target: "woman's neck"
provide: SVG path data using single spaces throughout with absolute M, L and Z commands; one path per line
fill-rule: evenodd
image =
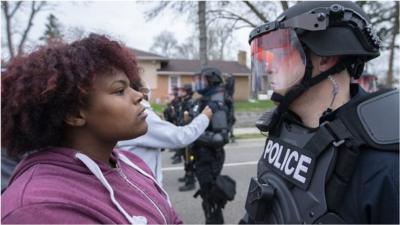
M 297 114 L 301 118 L 304 125 L 311 128 L 315 128 L 319 126 L 319 122 L 320 118 L 325 111 L 329 108 L 335 110 L 350 100 L 350 79 L 347 73 L 341 73 L 332 75 L 333 81 L 329 79 L 326 79 L 315 86 L 312 87 L 308 90 L 291 104 L 290 109 Z M 334 83 L 336 84 L 338 89 L 335 97 L 333 94 Z
M 111 161 L 111 155 L 112 151 L 116 144 L 116 142 L 109 142 L 101 141 L 97 138 L 92 136 L 88 136 L 86 132 L 81 132 L 78 130 L 69 130 L 67 133 L 65 142 L 63 145 L 69 148 L 74 149 L 88 156 L 93 159 L 101 161 L 113 167 L 113 163 Z

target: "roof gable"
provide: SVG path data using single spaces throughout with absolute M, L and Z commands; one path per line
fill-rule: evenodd
M 189 74 L 195 73 L 199 71 L 201 67 L 200 60 L 177 59 L 168 59 L 168 63 L 162 64 L 162 66 L 159 70 L 159 72 L 185 72 Z M 237 74 L 250 74 L 250 69 L 246 66 L 241 64 L 236 61 L 211 60 L 210 59 L 207 66 L 211 67 L 215 67 L 219 69 L 224 73 Z
M 193 74 L 199 71 L 201 67 L 200 60 L 180 59 L 172 59 L 159 55 L 150 52 L 139 50 L 140 49 L 128 48 L 131 50 L 138 60 L 158 60 L 162 62 L 161 67 L 158 71 L 162 74 L 178 72 L 179 73 Z M 215 67 L 219 69 L 224 73 L 237 74 L 246 75 L 250 74 L 250 70 L 247 66 L 243 65 L 236 61 L 211 60 L 210 59 L 207 66 L 211 67 Z
M 146 60 L 146 59 L 151 60 L 160 60 L 164 61 L 169 59 L 163 56 L 159 55 L 153 53 L 140 50 L 132 48 L 129 48 L 133 53 L 136 57 L 137 59 L 141 59 Z

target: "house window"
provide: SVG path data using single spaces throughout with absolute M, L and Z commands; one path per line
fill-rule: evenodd
M 175 87 L 180 87 L 180 76 L 172 75 L 170 76 L 169 77 L 169 83 L 168 92 L 171 93 L 172 93 L 172 88 Z

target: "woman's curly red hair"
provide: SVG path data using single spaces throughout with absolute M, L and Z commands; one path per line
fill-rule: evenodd
M 139 72 L 136 59 L 129 49 L 124 46 L 101 35 L 92 34 L 88 37 L 70 44 L 57 43 L 50 46 L 43 47 L 29 55 L 15 58 L 1 75 L 2 95 L 1 103 L 2 111 L 1 123 L 2 127 L 2 147 L 6 148 L 9 156 L 14 157 L 36 150 L 50 146 L 57 146 L 63 138 L 65 125 L 64 120 L 67 115 L 78 111 L 80 107 L 84 107 L 89 93 L 96 75 L 111 72 L 113 68 L 119 69 L 125 72 L 132 84 L 140 83 Z

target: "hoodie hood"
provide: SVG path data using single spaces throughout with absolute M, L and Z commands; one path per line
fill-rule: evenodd
M 11 176 L 9 184 L 13 183 L 15 179 L 19 177 L 25 172 L 32 167 L 38 164 L 45 164 L 64 167 L 82 173 L 90 174 L 91 172 L 84 167 L 83 167 L 79 160 L 75 159 L 75 154 L 79 152 L 75 150 L 67 148 L 47 148 L 45 149 L 41 149 L 36 152 L 31 153 L 18 163 L 12 176 Z M 104 163 L 95 160 L 102 169 L 103 170 L 107 170 L 107 166 L 103 165 Z M 47 154 L 43 154 L 44 151 Z

